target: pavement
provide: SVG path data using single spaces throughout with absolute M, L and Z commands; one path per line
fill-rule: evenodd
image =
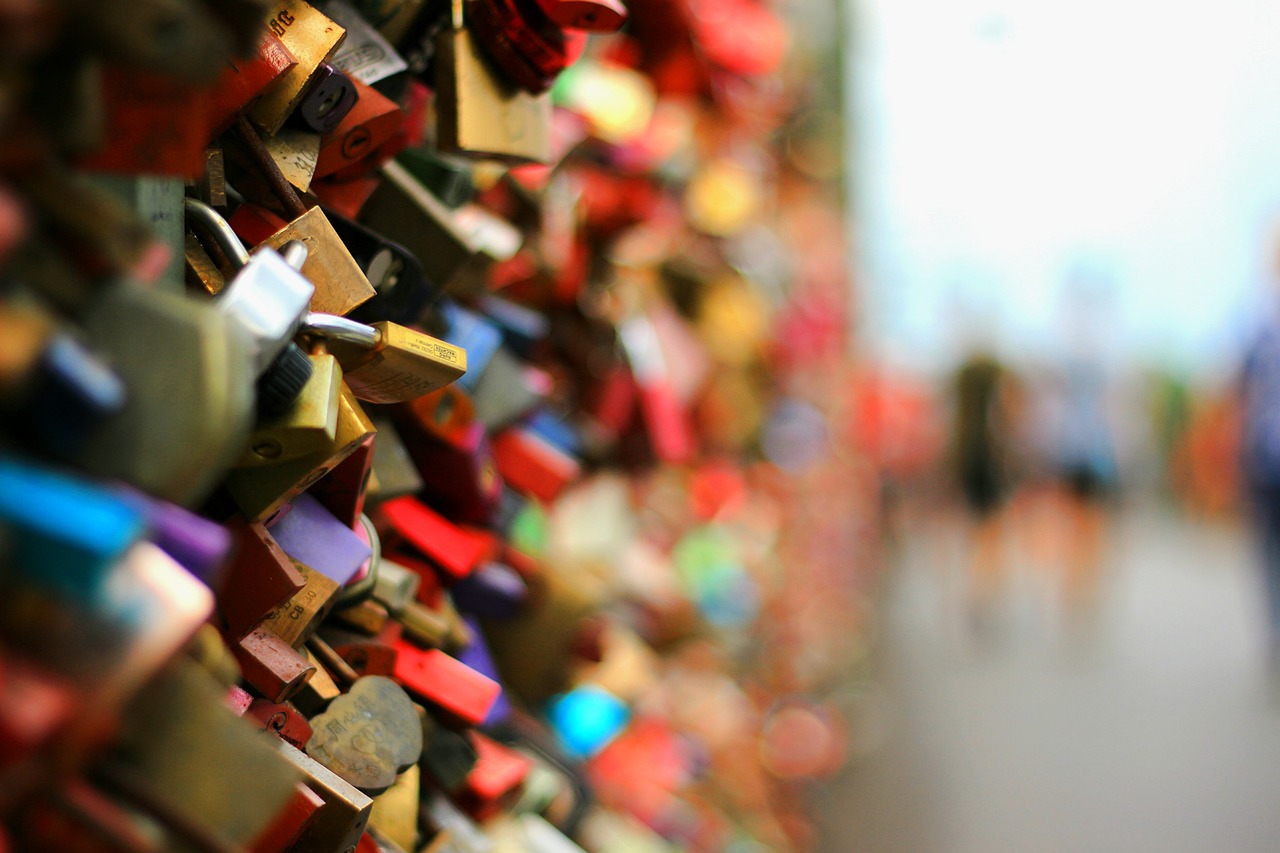
M 846 769 L 812 793 L 820 834 L 819 853 L 1274 853 L 1280 850 L 1280 693 L 1265 675 L 1261 589 L 1246 533 L 1233 523 L 1192 521 L 1154 507 L 1125 509 L 1112 519 L 1103 564 L 1104 580 L 1096 607 L 1084 615 L 1063 609 L 1053 557 L 1010 542 L 1008 583 L 988 630 L 974 633 L 963 604 L 964 537 L 957 521 L 926 513 L 904 527 L 895 564 L 886 581 L 873 681 L 852 685 L 842 700 L 850 715 L 854 753 Z

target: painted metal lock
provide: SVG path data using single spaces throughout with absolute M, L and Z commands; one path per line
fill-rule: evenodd
M 465 18 L 468 29 L 474 33 L 485 54 L 501 71 L 508 80 L 530 93 L 539 94 L 548 90 L 570 61 L 570 45 L 563 28 L 549 18 L 538 3 L 514 0 L 465 0 Z
M 355 80 L 354 85 L 358 100 L 349 113 L 322 138 L 315 171 L 316 178 L 327 177 L 359 164 L 387 143 L 402 127 L 405 116 L 399 105 L 371 87 Z
M 229 640 L 236 641 L 246 635 L 268 615 L 288 601 L 304 587 L 305 579 L 262 524 L 236 518 L 227 524 L 236 544 L 236 558 L 230 563 L 218 591 L 217 598 L 222 630 Z
M 372 556 L 371 545 L 331 513 L 310 493 L 303 493 L 268 525 L 268 529 L 283 549 L 291 558 L 324 575 L 340 586 L 346 585 Z
M 550 19 L 558 25 L 565 28 L 595 32 L 615 32 L 626 22 L 628 15 L 627 7 L 619 0 L 537 0 L 537 4 Z
M 313 734 L 313 726 L 297 708 L 286 702 L 277 702 L 259 698 L 252 701 L 247 710 L 245 716 L 258 722 L 263 728 L 300 749 L 304 749 Z
M 343 366 L 345 381 L 359 399 L 377 403 L 397 403 L 423 396 L 452 382 L 466 372 L 466 354 L 464 350 L 407 327 L 381 320 L 370 326 L 340 317 L 313 313 L 304 320 L 303 333 L 321 339 Z
M 345 36 L 345 30 L 304 0 L 278 0 L 269 12 L 266 24 L 267 30 L 280 39 L 284 46 L 294 57 L 297 64 L 267 88 L 250 112 L 251 119 L 269 135 L 275 135 L 285 123 L 306 95 L 309 83 L 321 64 L 331 58 Z

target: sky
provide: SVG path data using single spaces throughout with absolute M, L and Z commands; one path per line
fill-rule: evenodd
M 1068 328 L 1088 327 L 1094 344 L 1122 361 L 1160 362 L 1181 371 L 1206 374 L 1225 370 L 1260 302 L 1280 226 L 1280 1 L 1220 0 L 1212 4 L 1105 0 L 853 0 L 851 177 L 864 305 L 863 340 L 883 359 L 906 366 L 935 367 L 949 362 L 968 340 L 995 340 L 1008 356 L 1050 357 L 1067 345 Z

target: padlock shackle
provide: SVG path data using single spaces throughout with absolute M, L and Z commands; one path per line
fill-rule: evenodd
M 379 329 L 340 316 L 309 311 L 304 317 L 299 332 L 330 341 L 339 341 L 349 343 L 367 349 L 373 349 L 379 344 L 381 337 Z
M 186 218 L 201 225 L 206 235 L 213 239 L 222 250 L 236 272 L 243 268 L 249 262 L 249 254 L 226 220 L 213 208 L 200 200 L 188 197 L 184 201 L 184 213 Z

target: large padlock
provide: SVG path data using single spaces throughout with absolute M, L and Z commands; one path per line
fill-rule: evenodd
M 452 0 L 450 22 L 435 39 L 437 143 L 442 151 L 511 162 L 549 162 L 551 155 L 551 101 L 547 94 L 535 94 L 520 89 L 502 77 L 483 55 L 477 37 L 464 23 L 463 0 Z
M 398 403 L 422 396 L 453 382 L 466 372 L 466 354 L 464 350 L 407 327 L 384 321 L 369 325 L 330 315 L 311 313 L 305 320 L 303 330 L 305 334 L 321 339 L 343 367 L 345 382 L 359 399 L 377 403 Z
M 285 178 L 261 139 L 242 116 L 236 126 L 237 136 L 245 152 L 293 221 L 266 239 L 262 245 L 278 250 L 291 241 L 297 240 L 305 245 L 309 254 L 301 272 L 315 286 L 315 295 L 311 304 L 312 310 L 338 314 L 346 313 L 374 296 L 373 288 L 320 209 L 316 207 L 308 209 Z
M 122 479 L 151 493 L 180 504 L 191 505 L 203 499 L 243 448 L 252 418 L 254 366 L 243 335 L 235 322 L 211 306 L 177 294 L 145 290 L 122 281 L 98 297 L 85 319 L 86 337 L 123 379 L 129 394 L 122 411 L 88 437 L 75 461 L 92 474 Z

